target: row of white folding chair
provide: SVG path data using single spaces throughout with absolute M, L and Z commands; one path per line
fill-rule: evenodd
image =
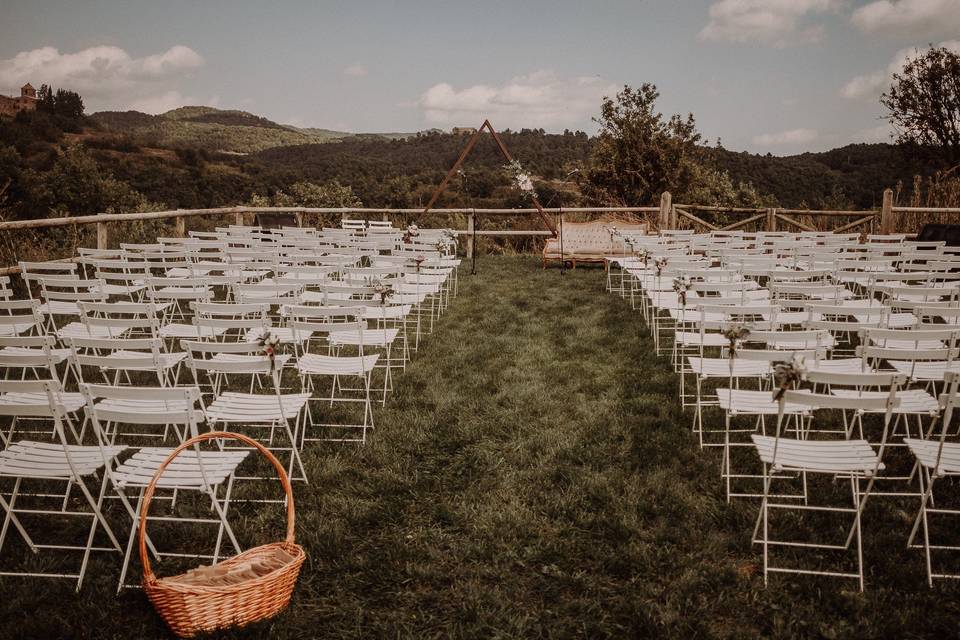
M 123 551 L 103 511 L 107 490 L 112 486 L 125 507 L 131 523 L 119 586 L 123 585 L 129 564 L 143 490 L 172 449 L 143 448 L 121 463 L 118 458 L 129 449 L 124 445 L 109 444 L 103 430 L 105 423 L 126 422 L 153 425 L 179 423 L 190 436 L 197 433 L 198 413 L 193 409 L 200 396 L 196 388 L 122 388 L 83 384 L 81 391 L 98 440 L 94 445 L 74 444 L 64 428 L 68 409 L 61 401 L 64 394 L 55 380 L 0 382 L 2 396 L 20 396 L 24 402 L 15 406 L 0 404 L 0 412 L 7 415 L 44 417 L 52 420 L 55 434 L 53 442 L 17 441 L 0 453 L 0 476 L 14 480 L 8 497 L 0 496 L 5 518 L 34 554 L 46 549 L 81 552 L 80 566 L 75 573 L 32 571 L 9 571 L 2 574 L 76 579 L 77 590 L 81 586 L 92 551 Z M 219 558 L 223 533 L 227 534 L 238 553 L 240 549 L 225 517 L 235 469 L 246 456 L 246 451 L 225 452 L 197 450 L 179 458 L 157 485 L 163 490 L 201 492 L 210 498 L 217 518 L 189 518 L 162 515 L 157 519 L 214 523 L 218 530 L 213 554 L 199 557 Z M 87 517 L 91 522 L 84 545 L 60 543 L 38 544 L 20 518 L 24 513 L 36 518 Z M 75 489 L 83 493 L 85 509 L 81 510 L 68 498 Z M 99 547 L 95 545 L 97 531 L 103 531 L 109 539 L 109 546 Z M 131 503 L 126 491 L 131 488 L 140 491 L 136 509 Z M 50 482 L 64 482 L 63 493 L 50 493 Z M 36 481 L 41 483 L 40 493 L 26 491 L 24 485 Z M 25 499 L 39 502 L 32 508 L 19 508 L 17 502 Z M 6 525 L 0 535 L 0 547 L 6 540 L 9 530 Z M 225 496 L 217 496 L 217 487 L 227 486 Z M 148 541 L 150 551 L 159 557 L 159 551 Z M 99 484 L 99 491 L 91 491 L 87 484 Z M 53 532 L 66 530 L 54 527 Z
M 924 340 L 931 336 L 928 335 L 920 337 L 916 335 L 906 336 L 897 334 L 895 339 L 905 339 L 909 342 L 917 342 L 912 339 L 917 337 L 917 340 Z M 862 578 L 862 569 L 858 567 L 858 571 L 857 574 L 853 574 L 853 577 Z M 884 337 L 888 339 L 893 338 L 895 334 L 888 333 Z M 901 344 L 901 350 L 897 353 L 903 353 L 902 345 Z M 847 544 L 849 545 L 849 540 Z M 846 545 L 843 547 L 846 548 Z

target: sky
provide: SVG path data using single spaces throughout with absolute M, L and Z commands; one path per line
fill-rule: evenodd
M 705 140 L 721 139 L 725 148 L 778 155 L 829 149 L 850 143 L 889 141 L 891 133 L 878 98 L 907 58 L 932 43 L 960 50 L 960 0 L 488 0 L 484 2 L 452 0 L 249 1 L 5 0 L 0 30 L 0 93 L 14 95 L 26 81 L 79 91 L 88 111 L 134 109 L 156 114 L 186 104 L 245 110 L 287 124 L 360 132 L 416 131 L 434 127 L 477 126 L 487 117 L 496 128 L 595 131 L 601 100 L 626 85 L 655 84 L 661 93 L 657 108 L 666 114 L 693 112 Z

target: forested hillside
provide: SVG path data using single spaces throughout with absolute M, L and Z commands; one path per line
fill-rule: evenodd
M 468 136 L 433 132 L 399 140 L 348 138 L 336 144 L 318 144 L 272 148 L 253 155 L 248 159 L 268 171 L 281 171 L 314 182 L 336 181 L 351 186 L 364 203 L 373 206 L 410 207 L 424 203 L 467 144 Z M 547 203 L 568 173 L 588 159 L 591 142 L 585 133 L 546 134 L 543 130 L 523 130 L 519 132 L 503 132 L 501 138 L 513 155 L 520 160 L 525 168 L 540 179 L 540 200 Z M 492 139 L 484 139 L 476 146 L 447 190 L 440 206 L 523 206 L 519 193 L 511 187 L 511 177 L 504 168 L 505 160 Z
M 38 112 L 0 121 L 0 204 L 6 217 L 39 217 L 163 207 L 180 208 L 226 206 L 251 202 L 297 202 L 290 194 L 314 194 L 314 207 L 335 193 L 334 200 L 374 207 L 421 207 L 467 143 L 468 137 L 432 131 L 415 134 L 349 134 L 319 129 L 296 129 L 247 112 L 188 106 L 158 116 L 129 111 L 69 117 L 52 112 Z M 750 192 L 752 199 L 787 207 L 864 208 L 877 206 L 884 188 L 911 183 L 914 175 L 926 173 L 923 159 L 892 144 L 859 144 L 823 152 L 784 157 L 733 152 L 717 147 L 697 147 L 704 178 L 715 182 L 694 197 L 713 198 L 719 183 L 727 193 Z M 506 145 L 532 176 L 541 203 L 568 206 L 606 203 L 581 189 L 597 139 L 578 131 L 555 134 L 526 129 L 501 133 Z M 437 206 L 508 207 L 529 206 L 491 138 L 479 142 Z
M 178 147 L 185 146 L 200 148 L 212 151 L 222 151 L 238 153 L 249 153 L 276 146 L 328 142 L 339 140 L 348 137 L 348 133 L 317 129 L 303 130 L 277 123 L 265 118 L 240 110 L 223 110 L 199 106 L 195 107 L 183 107 L 155 116 L 132 111 L 122 112 L 98 112 L 89 117 L 90 124 L 103 130 L 128 136 L 148 146 Z
M 884 188 L 895 186 L 899 180 L 909 185 L 914 175 L 926 175 L 928 163 L 916 152 L 894 145 L 882 144 L 852 144 L 825 152 L 781 157 L 732 152 L 724 149 L 711 148 L 706 151 L 717 166 L 727 170 L 734 181 L 752 182 L 759 192 L 773 194 L 782 207 L 837 208 L 869 208 L 879 206 Z

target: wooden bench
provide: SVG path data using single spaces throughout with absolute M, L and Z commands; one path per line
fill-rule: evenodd
M 574 269 L 578 263 L 603 263 L 606 256 L 626 253 L 626 248 L 622 239 L 611 236 L 610 228 L 615 226 L 617 230 L 635 233 L 648 233 L 648 223 L 629 223 L 621 221 L 592 221 L 590 222 L 576 223 L 564 222 L 562 230 L 563 256 L 560 251 L 561 244 L 560 237 L 547 239 L 542 256 L 542 266 L 544 270 L 549 262 L 568 261 Z

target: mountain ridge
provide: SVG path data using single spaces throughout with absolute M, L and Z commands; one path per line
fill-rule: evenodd
M 181 106 L 155 116 L 134 110 L 120 111 L 98 111 L 89 116 L 90 121 L 105 131 L 142 139 L 152 146 L 174 146 L 203 148 L 212 152 L 251 153 L 277 147 L 305 144 L 326 144 L 357 136 L 390 140 L 407 138 L 416 134 L 399 132 L 381 133 L 354 133 L 315 127 L 298 127 L 273 121 L 265 117 L 237 109 L 222 109 L 201 105 Z

